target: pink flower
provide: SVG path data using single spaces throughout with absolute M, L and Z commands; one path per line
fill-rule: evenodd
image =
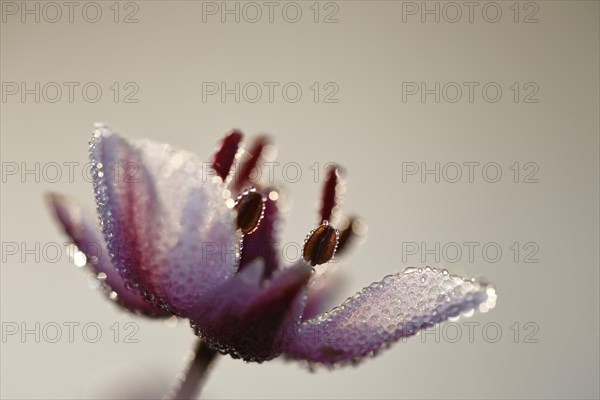
M 258 210 L 255 201 L 245 209 L 234 207 L 228 193 L 248 187 L 250 171 L 259 161 L 266 140 L 259 139 L 235 177 L 227 179 L 242 136 L 237 130 L 226 136 L 211 165 L 216 176 L 208 177 L 203 162 L 194 154 L 149 141 L 130 141 L 98 125 L 90 143 L 95 195 L 100 219 L 100 227 L 73 202 L 60 195 L 51 195 L 52 205 L 67 234 L 87 257 L 87 261 L 125 309 L 154 317 L 173 315 L 189 319 L 195 333 L 212 348 L 246 360 L 262 362 L 283 354 L 288 358 L 329 365 L 359 361 L 420 330 L 463 314 L 489 310 L 495 305 L 496 295 L 492 285 L 471 279 L 464 279 L 435 268 L 410 268 L 368 286 L 329 312 L 321 312 L 323 292 L 327 288 L 304 259 L 291 266 L 283 266 L 274 250 L 277 205 L 261 187 L 264 208 Z M 337 171 L 331 170 L 325 185 L 321 213 L 322 220 L 328 220 L 336 203 Z M 308 250 L 326 258 L 334 239 L 339 251 L 344 251 L 350 229 L 319 241 Z M 259 224 L 252 233 L 241 234 L 240 218 Z M 114 173 L 115 166 L 123 173 L 117 178 Z

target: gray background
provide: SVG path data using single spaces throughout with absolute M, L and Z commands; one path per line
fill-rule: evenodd
M 21 2 L 2 2 L 1 77 L 4 97 L 1 104 L 2 205 L 1 315 L 3 330 L 40 323 L 40 343 L 32 333 L 23 340 L 19 334 L 2 338 L 1 394 L 3 398 L 80 398 L 80 397 L 161 396 L 195 338 L 185 320 L 167 328 L 164 323 L 126 315 L 89 288 L 84 273 L 71 264 L 64 252 L 56 256 L 56 245 L 66 241 L 44 207 L 43 194 L 49 191 L 63 192 L 94 208 L 91 184 L 82 177 L 93 122 L 104 121 L 131 138 L 143 136 L 192 150 L 208 158 L 225 130 L 239 126 L 246 134 L 272 133 L 282 165 L 275 170 L 277 181 L 293 201 L 282 225 L 282 242 L 301 242 L 314 219 L 320 187 L 309 167 L 339 161 L 349 171 L 344 209 L 361 215 L 369 223 L 368 240 L 340 264 L 348 286 L 338 296 L 339 301 L 371 282 L 411 265 L 438 265 L 466 275 L 484 275 L 498 287 L 498 307 L 486 313 L 413 338 L 356 367 L 310 374 L 296 363 L 248 364 L 222 356 L 206 388 L 205 395 L 216 398 L 599 398 L 598 289 L 599 5 L 597 1 L 539 1 L 518 3 L 518 22 L 513 1 L 495 3 L 503 12 L 495 24 L 495 6 L 476 1 L 472 23 L 466 7 L 456 22 L 453 4 L 427 2 L 426 7 L 440 10 L 440 22 L 408 13 L 413 4 L 389 1 L 319 3 L 319 22 L 315 23 L 313 2 L 298 2 L 301 20 L 292 24 L 281 15 L 286 3 L 278 3 L 271 23 L 264 5 L 262 18 L 255 23 L 248 22 L 256 15 L 240 2 L 240 23 L 230 14 L 224 24 L 219 15 L 204 15 L 202 2 L 141 1 L 120 5 L 116 24 L 113 1 L 96 3 L 103 13 L 94 24 L 95 6 L 78 1 L 70 23 L 67 5 L 55 24 L 55 10 L 38 3 L 40 22 L 35 21 L 35 14 L 21 21 Z M 253 104 L 254 91 L 243 92 L 238 104 L 230 94 L 223 103 L 216 94 L 203 100 L 203 82 L 279 82 L 272 103 L 264 86 L 261 100 Z M 462 98 L 452 104 L 453 84 L 441 90 L 439 104 L 430 93 L 423 102 L 418 94 L 403 100 L 403 82 L 424 82 L 432 88 L 452 81 L 463 88 Z M 440 183 L 431 175 L 402 177 L 408 162 L 429 168 L 440 162 Z M 470 183 L 465 166 L 459 182 L 449 182 L 454 176 L 451 163 L 480 162 Z M 94 321 L 103 331 L 98 343 L 88 343 L 80 327 Z M 294 103 L 283 97 L 280 89 L 290 81 L 302 87 L 302 97 Z M 11 88 L 23 82 L 33 89 L 40 82 L 40 102 L 33 95 L 10 94 Z M 503 90 L 497 103 L 482 97 L 482 86 L 493 82 Z M 496 263 L 491 249 L 486 260 L 481 250 L 486 243 L 502 248 L 502 256 Z M 135 322 L 137 343 L 125 343 L 126 322 Z M 92 81 L 103 89 L 97 103 L 91 88 L 86 99 L 81 88 Z M 495 184 L 493 168 L 484 177 L 481 166 L 497 162 L 503 174 Z M 281 168 L 288 162 L 297 162 L 303 175 L 294 183 L 294 171 Z M 440 262 L 421 250 L 440 244 Z M 80 323 L 70 344 L 65 323 Z M 54 337 L 53 322 L 62 326 L 62 335 L 55 344 L 47 339 Z M 455 262 L 450 243 L 459 243 L 464 254 Z M 337 103 L 324 102 L 332 87 L 338 87 Z M 473 259 L 469 259 L 465 242 L 478 242 Z M 64 82 L 77 82 L 71 103 Z M 464 82 L 477 82 L 471 103 Z M 39 176 L 19 174 L 39 163 Z M 54 104 L 56 95 L 49 82 L 56 82 L 64 91 Z M 317 81 L 321 89 L 316 104 L 310 86 Z M 421 249 L 416 255 L 406 254 L 412 241 Z M 517 184 L 510 168 L 516 161 L 520 170 Z M 337 23 L 324 23 L 325 16 L 334 11 Z M 137 103 L 124 101 L 133 86 Z M 134 12 L 137 23 L 124 23 L 125 15 Z M 65 162 L 75 162 L 73 183 Z M 114 342 L 112 327 L 117 322 L 121 336 Z M 286 8 L 288 20 L 295 18 L 293 5 Z M 470 340 L 468 322 L 478 323 Z M 539 182 L 523 182 L 530 171 Z M 57 162 L 62 176 L 53 183 Z M 17 255 L 7 251 L 10 243 L 18 247 Z M 115 103 L 114 82 L 121 88 Z M 515 103 L 515 81 L 521 89 Z M 514 242 L 521 248 L 515 261 Z

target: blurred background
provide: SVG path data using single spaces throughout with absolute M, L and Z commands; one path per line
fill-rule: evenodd
M 204 2 L 203 1 L 73 1 L 2 1 L 1 48 L 2 265 L 1 270 L 1 398 L 158 398 L 164 394 L 195 339 L 186 321 L 153 321 L 122 312 L 101 295 L 83 269 L 74 266 L 65 251 L 66 238 L 50 216 L 42 196 L 49 191 L 69 194 L 94 211 L 93 193 L 88 173 L 87 145 L 94 122 L 103 121 L 130 138 L 149 138 L 196 152 L 208 160 L 221 136 L 230 128 L 240 128 L 248 139 L 257 134 L 271 134 L 278 154 L 271 181 L 284 189 L 287 210 L 281 230 L 281 243 L 300 243 L 316 221 L 316 205 L 327 162 L 338 162 L 348 170 L 344 211 L 361 216 L 369 225 L 367 241 L 338 263 L 347 284 L 336 300 L 341 301 L 369 283 L 409 266 L 437 265 L 467 276 L 484 276 L 496 285 L 499 297 L 495 310 L 442 326 L 415 337 L 354 368 L 310 373 L 300 365 L 279 360 L 259 365 L 221 357 L 203 393 L 209 398 L 599 398 L 599 389 L 599 3 L 595 1 L 402 2 L 388 1 Z

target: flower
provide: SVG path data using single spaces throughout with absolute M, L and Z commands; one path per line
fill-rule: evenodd
M 243 135 L 235 130 L 225 137 L 210 166 L 215 176 L 207 177 L 207 166 L 194 154 L 145 140 L 131 141 L 98 124 L 89 145 L 100 227 L 73 202 L 60 195 L 52 195 L 51 200 L 55 213 L 67 233 L 86 256 L 88 262 L 123 308 L 156 318 L 173 315 L 189 319 L 194 332 L 212 348 L 244 360 L 261 362 L 284 354 L 287 358 L 328 365 L 355 363 L 403 338 L 440 322 L 479 310 L 484 312 L 495 306 L 495 288 L 484 282 L 459 277 L 435 268 L 410 268 L 368 286 L 332 310 L 323 313 L 323 291 L 327 290 L 327 274 L 314 274 L 312 264 L 327 262 L 337 247 L 340 252 L 346 249 L 354 224 L 340 233 L 325 222 L 308 236 L 304 251 L 304 259 L 291 266 L 283 267 L 273 248 L 278 209 L 271 190 L 261 188 L 245 191 L 235 202 L 230 193 L 248 186 L 250 173 L 259 161 L 267 139 L 259 138 L 235 177 L 229 175 Z M 329 220 L 337 207 L 338 171 L 333 167 L 328 173 L 322 199 L 321 220 Z

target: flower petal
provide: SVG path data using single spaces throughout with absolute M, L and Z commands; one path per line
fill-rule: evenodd
M 66 233 L 73 241 L 80 251 L 85 254 L 87 263 L 97 276 L 102 277 L 103 287 L 108 295 L 112 291 L 117 294 L 116 301 L 125 308 L 131 311 L 155 317 L 170 315 L 164 311 L 157 308 L 146 302 L 140 294 L 127 288 L 124 280 L 116 271 L 108 254 L 103 236 L 96 221 L 92 218 L 78 205 L 72 200 L 57 194 L 50 194 L 48 197 L 56 217 L 62 225 Z
M 222 196 L 223 183 L 205 179 L 201 161 L 193 154 L 149 141 L 128 141 L 100 125 L 94 132 L 91 143 L 92 170 L 97 203 L 104 235 L 115 266 L 131 287 L 137 288 L 146 299 L 179 315 L 183 315 L 185 310 L 195 306 L 206 291 L 220 284 L 233 275 L 237 269 L 236 249 L 240 241 L 234 227 L 234 212 L 227 207 Z
M 211 346 L 236 358 L 242 358 L 248 361 L 265 361 L 280 354 L 283 343 L 288 339 L 288 334 L 296 333 L 304 303 L 305 287 L 311 275 L 311 268 L 304 264 L 301 264 L 276 272 L 271 280 L 262 285 L 261 281 L 264 265 L 260 259 L 247 267 L 238 275 L 207 295 L 201 305 L 191 313 L 192 326 L 196 334 Z
M 295 340 L 288 342 L 284 351 L 290 357 L 330 365 L 351 362 L 355 363 L 404 337 L 413 335 L 420 330 L 463 314 L 469 314 L 474 310 L 487 311 L 495 305 L 496 295 L 493 287 L 483 283 L 450 275 L 446 272 L 428 267 L 424 269 L 407 268 L 404 272 L 386 277 L 382 281 L 372 284 L 344 302 L 341 306 L 303 323 Z

